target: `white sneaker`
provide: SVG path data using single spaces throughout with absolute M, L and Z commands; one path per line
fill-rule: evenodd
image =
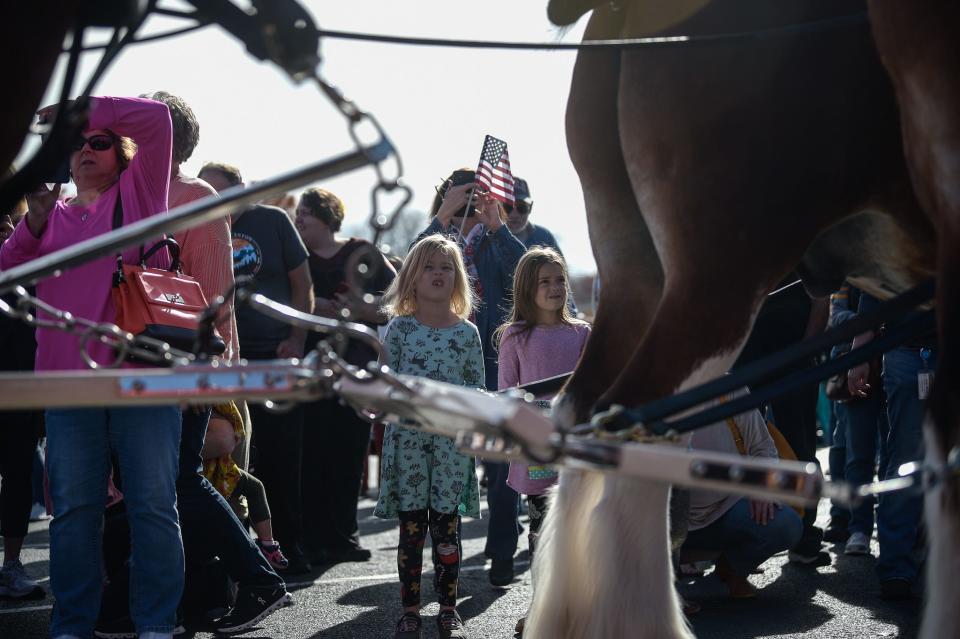
M 28 599 L 42 598 L 45 594 L 42 588 L 33 580 L 28 577 L 21 562 L 17 560 L 12 560 L 4 563 L 0 571 L 0 598 Z
M 50 515 L 47 514 L 45 505 L 41 503 L 37 502 L 32 505 L 29 521 L 33 522 L 50 519 Z
M 870 555 L 870 539 L 864 532 L 853 532 L 847 541 L 844 551 L 845 555 L 858 556 L 863 556 Z

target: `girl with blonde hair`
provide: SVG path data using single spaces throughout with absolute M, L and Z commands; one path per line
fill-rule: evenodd
M 390 423 L 385 430 L 379 498 L 374 514 L 381 518 L 399 518 L 398 567 L 404 611 L 396 626 L 395 639 L 419 639 L 421 631 L 420 602 L 423 546 L 429 529 L 434 549 L 434 584 L 440 606 L 437 622 L 439 638 L 466 638 L 466 632 L 455 608 L 460 561 L 458 528 L 459 516 L 480 517 L 479 490 L 475 459 L 459 453 L 451 439 Z M 465 386 L 482 387 L 484 378 L 483 352 L 477 327 L 467 320 L 473 306 L 473 294 L 459 248 L 454 242 L 440 235 L 431 235 L 416 243 L 386 294 L 386 310 L 391 317 L 384 340 L 388 365 L 397 372 Z

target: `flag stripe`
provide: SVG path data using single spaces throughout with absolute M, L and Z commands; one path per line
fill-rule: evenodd
M 514 182 L 511 171 L 506 142 L 487 135 L 484 141 L 478 168 L 475 174 L 475 181 L 501 202 L 511 204 L 515 202 L 513 191 Z

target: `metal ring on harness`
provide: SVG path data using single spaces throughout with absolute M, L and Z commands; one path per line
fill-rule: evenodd
M 129 342 L 134 336 L 113 325 L 91 326 L 80 335 L 80 354 L 86 365 L 93 370 L 105 368 L 116 368 L 126 359 L 129 348 Z M 92 336 L 97 336 L 97 341 L 113 348 L 117 354 L 116 359 L 109 364 L 104 365 L 97 362 L 91 357 L 87 349 L 88 342 Z M 111 335 L 117 336 L 111 340 Z

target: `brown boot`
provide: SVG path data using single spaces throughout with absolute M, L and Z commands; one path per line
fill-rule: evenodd
M 737 575 L 733 570 L 725 556 L 721 555 L 717 560 L 716 565 L 716 573 L 719 579 L 725 583 L 731 598 L 740 599 L 755 598 L 757 595 L 757 589 L 747 580 L 746 576 Z

